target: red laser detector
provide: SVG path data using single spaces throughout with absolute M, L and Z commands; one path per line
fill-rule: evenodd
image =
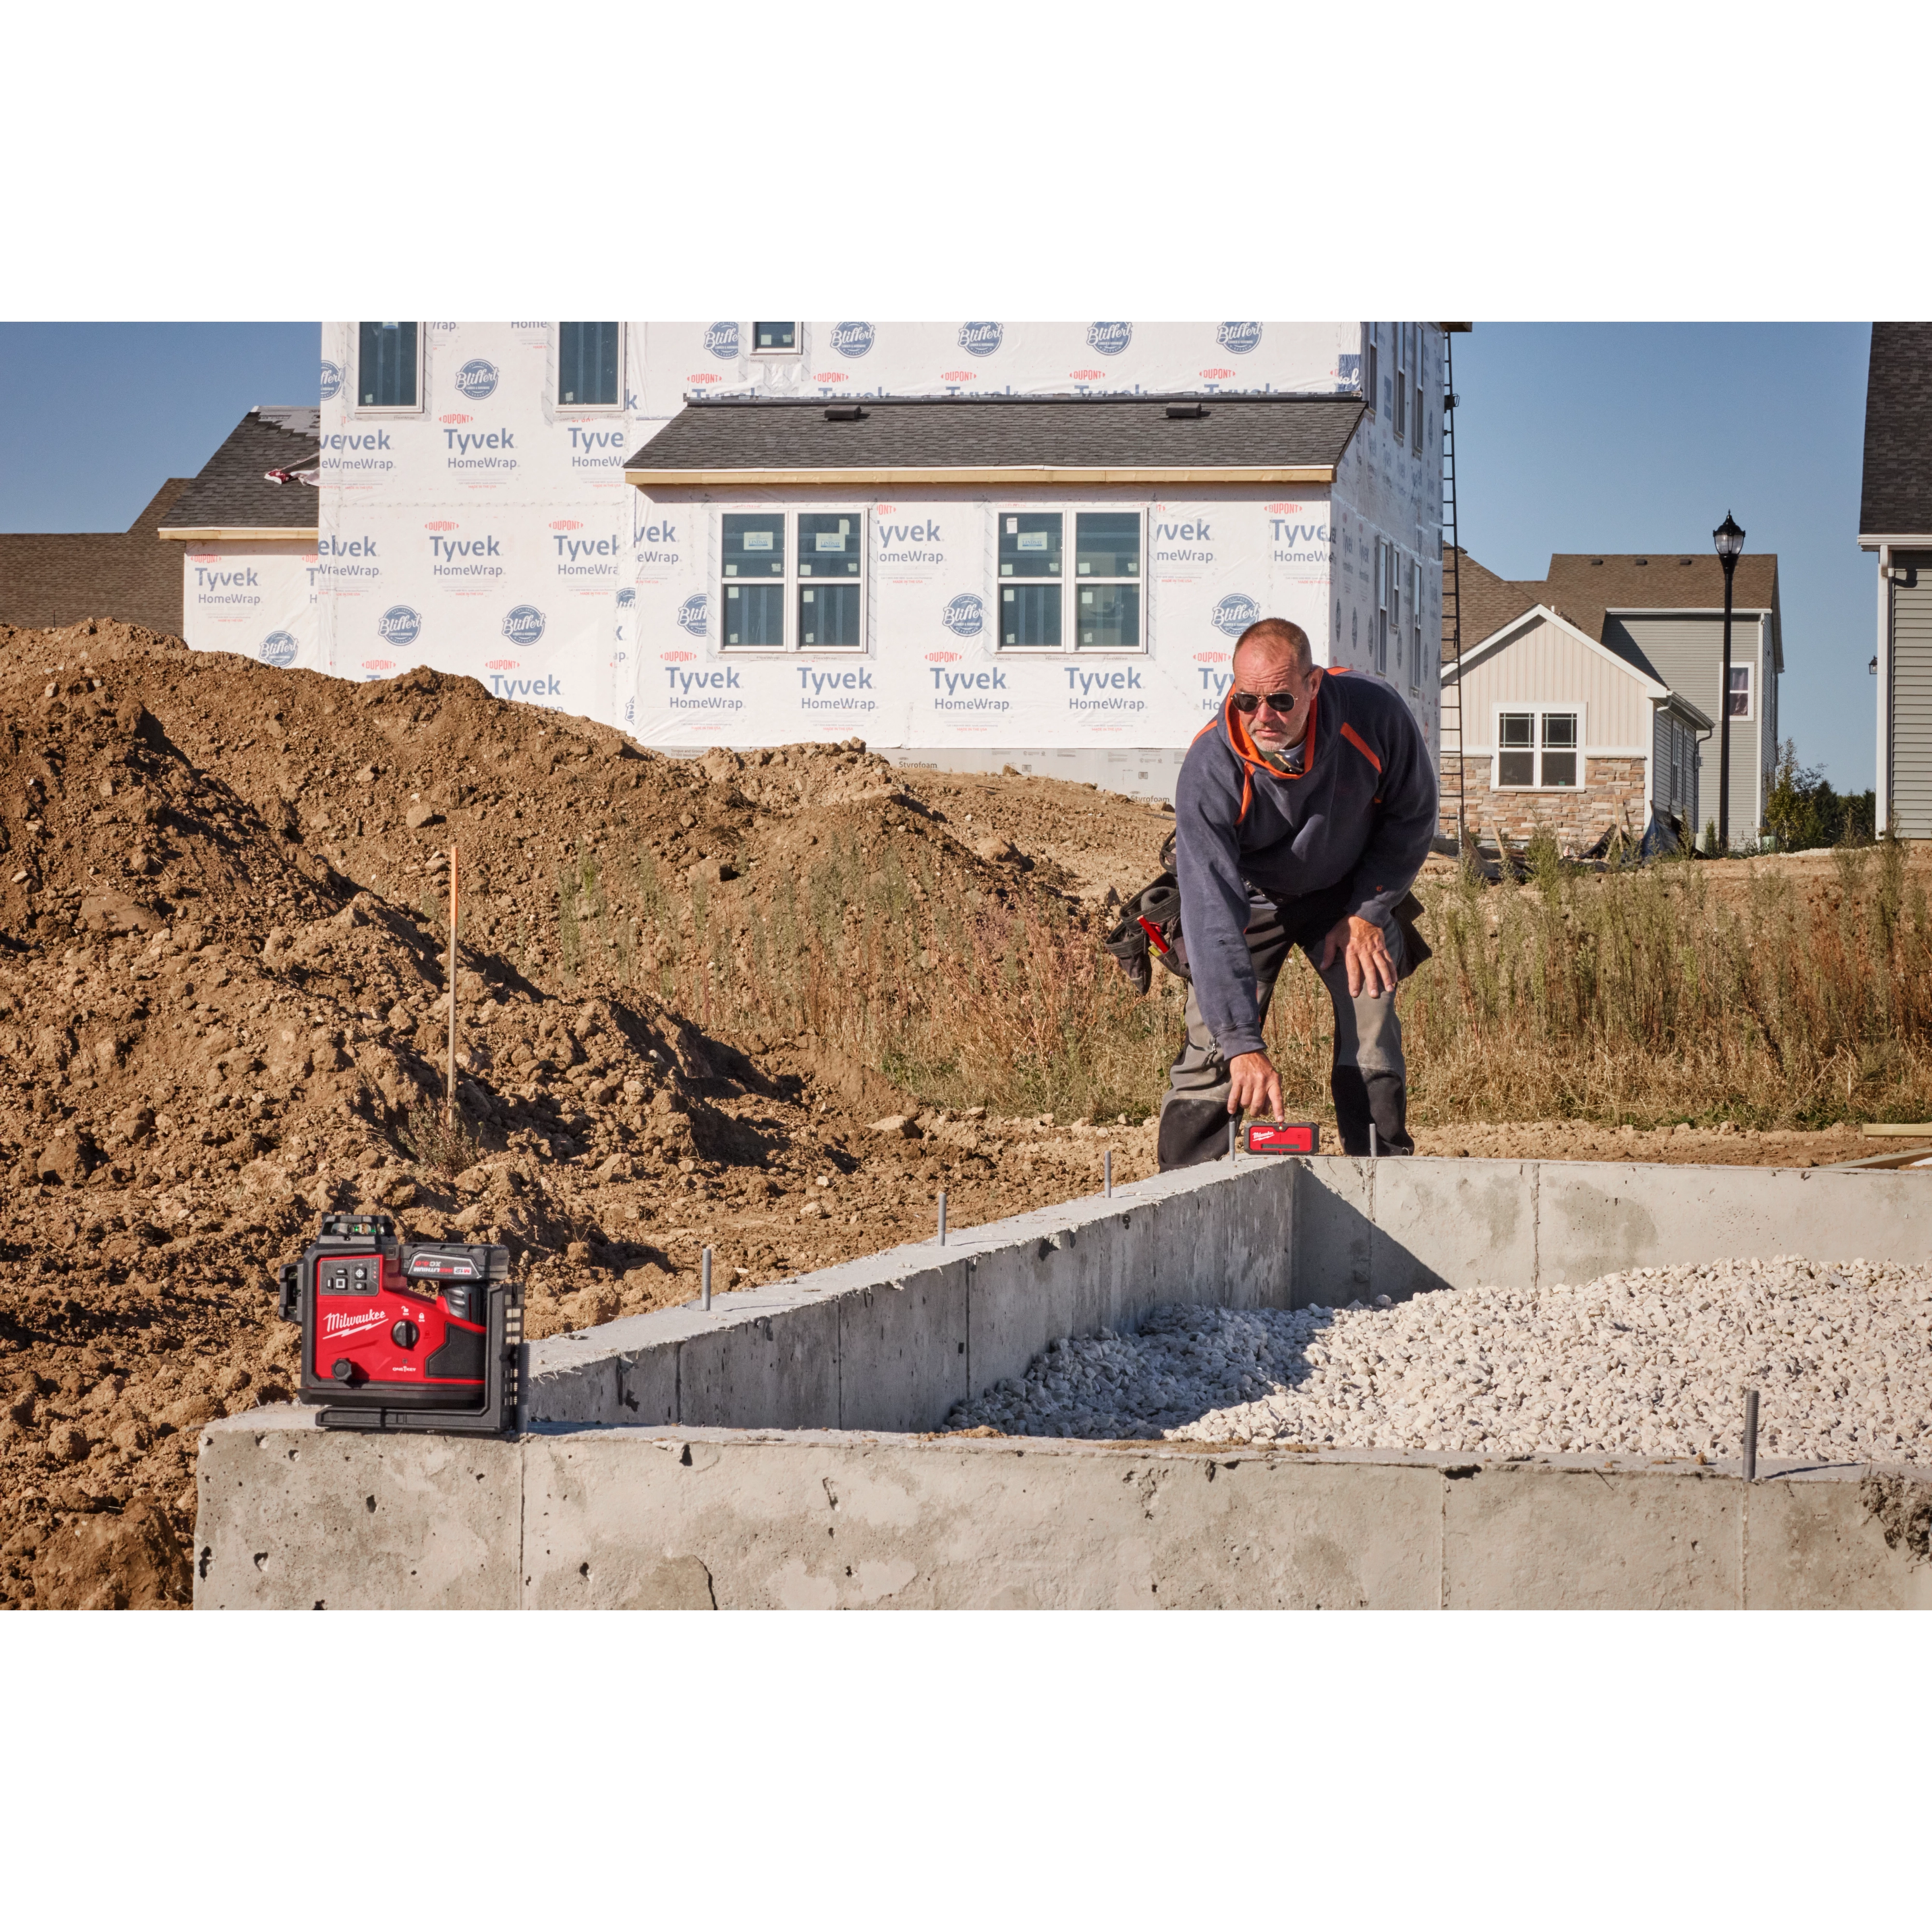
M 1244 1127 L 1243 1144 L 1247 1154 L 1268 1155 L 1312 1155 L 1318 1153 L 1319 1127 L 1316 1124 L 1276 1124 L 1250 1122 Z

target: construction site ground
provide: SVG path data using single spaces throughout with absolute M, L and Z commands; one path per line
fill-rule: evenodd
M 622 936 L 639 926 L 617 882 L 591 914 L 556 884 L 577 854 L 644 850 L 670 889 L 754 897 L 800 866 L 830 828 L 880 853 L 919 848 L 1004 904 L 1047 900 L 1098 934 L 1156 869 L 1168 810 L 1048 779 L 898 772 L 855 743 L 670 759 L 584 720 L 494 699 L 473 681 L 422 671 L 362 686 L 262 666 L 104 620 L 56 632 L 0 632 L 0 1157 L 10 1210 L 0 1255 L 0 1606 L 166 1607 L 188 1601 L 197 1431 L 208 1420 L 290 1396 L 297 1331 L 278 1321 L 267 1281 L 332 1208 L 391 1212 L 406 1237 L 466 1236 L 512 1246 L 536 1336 L 688 1300 L 708 1245 L 720 1288 L 781 1277 L 928 1234 L 942 1187 L 959 1227 L 1097 1190 L 1107 1150 L 1123 1181 L 1154 1171 L 1153 1090 L 1136 1112 L 1098 1121 L 937 1108 L 806 1032 L 707 1024 L 665 1002 Z M 1418 1151 L 1447 1156 L 1823 1164 L 1872 1152 L 1852 1126 L 1816 1132 L 1598 1126 L 1567 1121 L 1420 1127 Z M 468 910 L 458 965 L 460 1121 L 444 1126 L 446 852 L 454 843 Z

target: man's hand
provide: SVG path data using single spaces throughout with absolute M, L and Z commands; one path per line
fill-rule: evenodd
M 1353 915 L 1345 917 L 1324 938 L 1320 964 L 1324 972 L 1330 968 L 1339 950 L 1345 955 L 1350 997 L 1359 997 L 1366 988 L 1372 997 L 1394 992 L 1398 981 L 1395 966 L 1388 951 L 1383 928 Z
M 1264 1114 L 1276 1123 L 1283 1118 L 1285 1104 L 1281 1078 L 1264 1051 L 1237 1054 L 1229 1061 L 1230 1088 L 1228 1109 L 1232 1116 L 1245 1112 L 1257 1116 Z

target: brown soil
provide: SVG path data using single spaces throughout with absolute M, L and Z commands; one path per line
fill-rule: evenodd
M 905 1134 L 873 1132 L 871 1122 L 917 1106 L 879 1076 L 802 1036 L 711 1035 L 642 991 L 622 951 L 624 887 L 591 920 L 559 894 L 559 876 L 580 851 L 645 848 L 674 892 L 700 880 L 730 892 L 798 863 L 823 832 L 936 848 L 1000 901 L 1052 898 L 1100 914 L 1107 892 L 1144 881 L 1168 821 L 1161 813 L 1077 786 L 920 777 L 918 792 L 856 746 L 674 761 L 585 722 L 494 700 L 475 682 L 422 673 L 362 687 L 206 654 L 133 626 L 0 632 L 0 1165 L 11 1181 L 11 1223 L 0 1252 L 0 1603 L 151 1606 L 186 1600 L 194 1451 L 202 1423 L 289 1394 L 296 1332 L 275 1320 L 265 1279 L 330 1207 L 386 1208 L 412 1236 L 465 1233 L 512 1246 L 536 1336 L 687 1299 L 706 1244 L 722 1286 L 775 1278 L 926 1234 L 942 1186 L 954 1226 L 970 1226 L 1098 1184 L 1100 1130 L 926 1113 Z M 460 1129 L 441 1130 L 447 848 L 458 843 L 466 910 L 459 972 Z M 1151 1169 L 1151 1134 L 1115 1134 L 1120 1180 Z

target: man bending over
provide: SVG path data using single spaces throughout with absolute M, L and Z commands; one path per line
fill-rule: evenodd
M 1412 1154 L 1406 1119 L 1406 1072 L 1394 995 L 1397 982 L 1428 955 L 1412 923 L 1417 903 L 1408 896 L 1437 825 L 1437 779 L 1422 731 L 1397 693 L 1376 680 L 1316 667 L 1306 633 L 1292 622 L 1264 618 L 1244 631 L 1234 652 L 1232 685 L 1219 718 L 1196 737 L 1184 764 L 1177 790 L 1175 852 L 1182 933 L 1191 980 L 1185 1040 L 1162 1103 L 1157 1146 L 1162 1171 L 1218 1158 L 1226 1151 L 1229 1115 L 1282 1115 L 1282 1083 L 1262 1043 L 1264 1022 L 1276 978 L 1291 948 L 1301 946 L 1329 991 L 1335 1017 L 1331 1087 L 1343 1152 L 1368 1154 L 1372 1123 L 1381 1154 Z

